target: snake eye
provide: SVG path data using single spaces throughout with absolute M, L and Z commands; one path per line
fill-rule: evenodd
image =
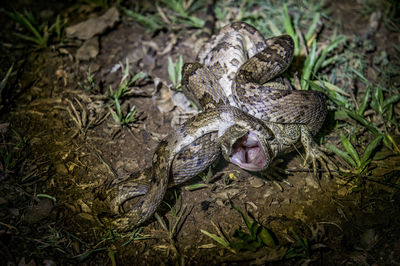
M 236 165 L 246 170 L 253 171 L 260 171 L 264 169 L 268 166 L 269 162 L 269 158 L 260 141 L 257 135 L 251 131 L 236 141 L 233 146 L 229 157 L 231 162 Z

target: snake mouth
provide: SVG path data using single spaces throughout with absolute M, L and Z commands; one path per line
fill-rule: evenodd
M 256 134 L 251 131 L 245 135 L 237 140 L 232 147 L 230 155 L 230 161 L 234 164 L 246 170 L 251 171 L 260 171 L 264 169 L 267 163 L 265 152 Z

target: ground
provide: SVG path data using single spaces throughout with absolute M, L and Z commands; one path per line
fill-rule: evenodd
M 188 184 L 169 189 L 163 204 L 157 213 L 167 224 L 178 221 L 177 229 L 172 238 L 156 218 L 152 218 L 138 232 L 122 233 L 104 227 L 93 213 L 91 207 L 101 188 L 112 179 L 125 176 L 150 166 L 153 153 L 159 141 L 171 131 L 185 111 L 173 103 L 170 96 L 177 93 L 168 89 L 171 83 L 168 73 L 168 57 L 175 63 L 180 53 L 186 63 L 195 60 L 196 29 L 186 27 L 172 33 L 164 30 L 151 33 L 135 21 L 122 16 L 122 20 L 98 36 L 99 46 L 98 54 L 90 58 L 78 58 L 77 52 L 82 46 L 82 41 L 70 40 L 64 45 L 51 45 L 48 49 L 32 50 L 14 46 L 15 37 L 2 43 L 2 78 L 12 63 L 14 70 L 2 95 L 0 132 L 1 136 L 0 211 L 1 257 L 6 265 L 74 264 L 99 265 L 114 263 L 121 265 L 176 264 L 242 264 L 246 263 L 265 264 L 309 263 L 327 265 L 347 264 L 398 265 L 400 261 L 400 221 L 399 196 L 395 185 L 389 186 L 386 179 L 374 180 L 370 177 L 356 190 L 345 173 L 329 176 L 324 170 L 316 179 L 308 165 L 303 165 L 303 149 L 280 157 L 284 161 L 278 165 L 288 171 L 275 182 L 261 174 L 248 173 L 221 160 L 213 169 L 213 179 L 200 189 L 190 190 L 187 185 L 205 182 L 200 177 Z M 247 212 L 274 235 L 276 246 L 262 248 L 255 252 L 243 251 L 232 252 L 201 232 L 203 230 L 231 238 L 237 228 L 246 231 L 244 222 L 239 212 L 232 208 L 231 201 L 242 210 Z M 148 77 L 130 85 L 133 92 L 123 98 L 123 112 L 136 105 L 136 121 L 127 126 L 118 126 L 110 111 L 114 103 L 108 98 L 110 85 L 115 90 L 120 84 L 126 59 L 130 60 L 130 73 L 146 72 Z M 326 5 L 332 20 L 341 21 L 340 34 L 355 35 L 367 28 L 371 20 L 369 15 L 359 15 L 367 1 L 333 1 Z M 380 24 L 370 37 L 378 47 L 369 53 L 368 59 L 384 51 L 392 55 L 396 51 L 391 44 L 400 42 L 400 33 L 389 29 Z M 67 26 L 101 15 L 105 12 L 83 4 L 65 3 L 62 7 L 50 2 L 54 11 L 71 15 Z M 323 143 L 339 143 L 339 133 L 331 126 L 333 110 L 323 129 Z M 398 175 L 399 157 L 392 156 L 386 159 L 386 168 L 394 176 Z M 14 32 L 16 25 L 3 19 L 4 31 Z M 302 250 L 298 245 L 298 236 L 310 245 Z M 294 258 L 282 258 L 289 249 L 296 250 Z M 367 69 L 367 78 L 377 78 L 376 70 Z M 35 6 L 39 11 L 48 10 L 49 6 L 44 4 Z M 15 8 L 22 8 L 25 3 L 15 3 Z M 377 175 L 382 171 L 376 163 Z M 14 7 L 8 4 L 4 10 Z M 358 137 L 365 137 L 365 132 Z

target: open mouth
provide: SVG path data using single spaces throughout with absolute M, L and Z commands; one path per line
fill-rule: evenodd
M 253 171 L 259 171 L 264 169 L 266 165 L 266 156 L 264 151 L 257 136 L 253 132 L 249 132 L 234 143 L 230 156 L 230 161 L 234 164 L 246 170 Z

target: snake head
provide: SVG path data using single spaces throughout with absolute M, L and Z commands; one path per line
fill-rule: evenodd
M 250 171 L 261 171 L 265 169 L 269 166 L 271 159 L 271 155 L 268 143 L 265 138 L 259 135 L 253 131 L 248 131 L 240 137 L 235 139 L 231 139 L 231 143 L 224 145 L 222 145 L 222 152 L 225 159 L 238 166 L 243 169 Z

